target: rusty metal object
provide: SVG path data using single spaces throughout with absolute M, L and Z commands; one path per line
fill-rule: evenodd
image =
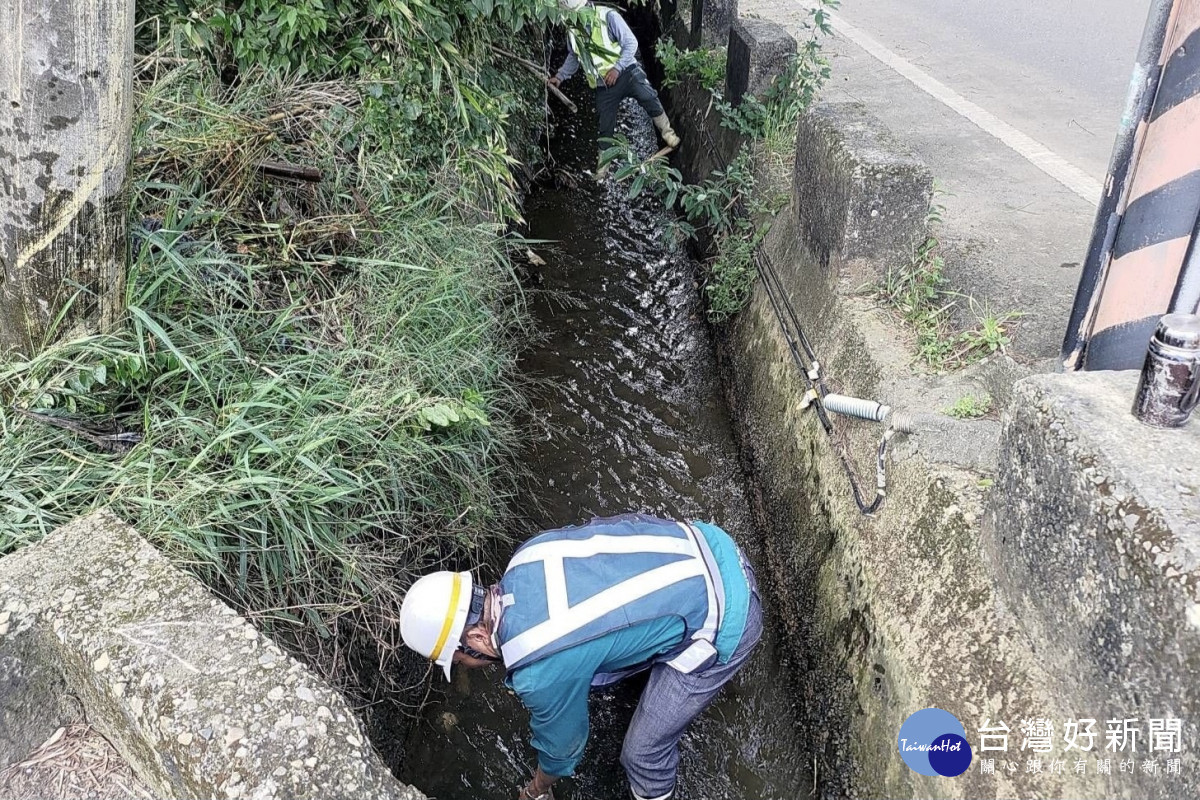
M 1200 388 L 1200 314 L 1169 314 L 1162 317 L 1149 344 L 1132 413 L 1142 422 L 1153 427 L 1166 428 L 1181 427 L 1187 423 L 1196 405 Z

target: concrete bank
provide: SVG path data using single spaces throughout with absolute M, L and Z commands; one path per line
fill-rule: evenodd
M 1200 660 L 1196 582 L 1200 477 L 1188 456 L 1200 442 L 1200 428 L 1152 436 L 1129 418 L 1130 375 L 1032 376 L 1004 357 L 944 377 L 920 371 L 897 323 L 861 292 L 921 241 L 933 178 L 900 135 L 854 104 L 818 104 L 799 125 L 795 169 L 760 168 L 759 183 L 788 197 L 763 247 L 834 391 L 874 399 L 919 415 L 918 434 L 898 439 L 889 457 L 887 500 L 874 517 L 860 515 L 837 452 L 845 447 L 869 493 L 881 426 L 835 417 L 832 438 L 799 403 L 807 387 L 761 279 L 749 307 L 720 333 L 722 365 L 762 523 L 775 608 L 789 626 L 807 672 L 803 712 L 823 797 L 1196 797 L 1196 679 Z M 969 771 L 955 778 L 921 776 L 907 768 L 897 752 L 897 734 L 908 715 L 930 706 L 957 715 L 976 754 Z M 709 108 L 708 93 L 688 84 L 672 92 L 672 112 L 684 137 L 679 163 L 689 181 L 700 179 L 733 155 L 740 143 Z M 764 87 L 795 42 L 783 29 L 763 20 L 741 20 L 730 32 L 728 87 Z M 1004 411 L 1001 420 L 958 421 L 941 412 L 960 396 L 988 390 Z M 1150 751 L 1152 720 L 1181 720 L 1180 749 Z M 1067 748 L 1067 722 L 1095 719 L 1090 751 Z M 1113 718 L 1141 731 L 1135 744 L 1125 735 L 1118 750 L 1105 732 Z M 1029 738 L 1022 726 L 1037 719 L 1050 722 L 1049 750 Z M 694 27 L 678 26 L 676 42 L 695 40 Z M 1111 758 L 1107 775 L 1096 759 Z
M 158 798 L 378 798 L 390 800 L 422 800 L 423 794 L 396 781 L 380 761 L 345 699 L 193 579 L 175 568 L 142 537 L 111 514 L 102 513 L 66 525 L 39 542 L 0 560 L 0 768 L 29 753 L 59 727 L 82 716 L 107 738 Z

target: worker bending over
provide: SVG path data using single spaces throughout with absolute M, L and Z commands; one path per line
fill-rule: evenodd
M 470 572 L 438 572 L 416 580 L 402 603 L 401 632 L 406 645 L 450 672 L 453 662 L 472 668 L 500 662 L 506 667 L 505 684 L 516 692 L 531 714 L 532 743 L 538 754 L 538 770 L 518 796 L 523 799 L 552 798 L 551 787 L 558 777 L 572 775 L 582 756 L 588 735 L 588 691 L 649 669 L 649 679 L 624 740 L 620 759 L 636 800 L 667 800 L 675 789 L 681 735 L 748 659 L 762 633 L 761 609 L 753 571 L 731 537 L 715 525 L 698 522 L 674 522 L 634 513 L 541 533 L 517 549 L 498 586 L 477 587 Z
M 563 64 L 550 81 L 555 87 L 570 79 L 581 66 L 587 82 L 595 90 L 600 141 L 610 138 L 615 134 L 617 113 L 621 100 L 633 96 L 651 118 L 668 147 L 677 147 L 681 141 L 674 131 L 656 92 L 636 58 L 638 43 L 628 25 L 616 9 L 582 0 L 560 0 L 560 6 L 569 11 L 583 11 L 575 22 L 568 25 L 568 54 Z M 606 168 L 598 166 L 596 176 L 601 178 Z

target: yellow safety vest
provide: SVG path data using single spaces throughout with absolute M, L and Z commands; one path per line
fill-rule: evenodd
M 578 60 L 590 87 L 595 88 L 600 82 L 603 75 L 616 66 L 621 54 L 620 42 L 612 40 L 608 26 L 608 15 L 617 11 L 604 6 L 593 6 L 594 17 L 585 23 L 586 28 L 578 33 L 572 29 L 568 29 L 569 43 Z

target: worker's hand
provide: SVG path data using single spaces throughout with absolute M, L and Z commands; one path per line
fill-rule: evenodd
M 607 72 L 604 78 L 605 85 L 609 87 L 614 85 L 619 78 L 620 72 L 614 67 Z
M 548 83 L 552 86 L 559 87 L 561 83 L 561 81 L 557 76 L 553 76 L 548 79 Z

